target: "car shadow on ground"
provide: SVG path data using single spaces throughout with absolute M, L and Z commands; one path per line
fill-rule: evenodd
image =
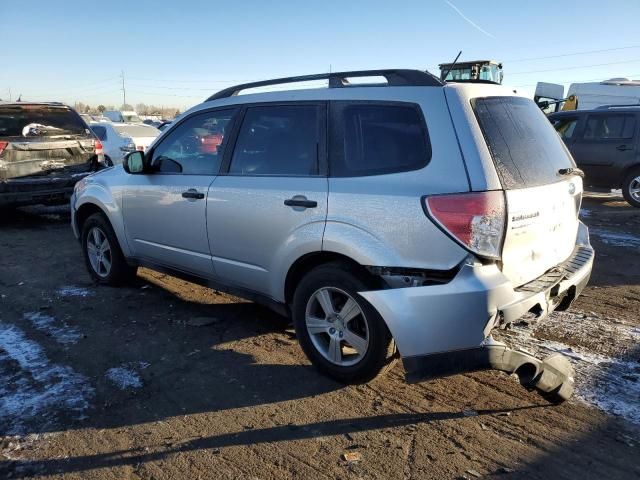
M 257 429 L 236 431 L 225 434 L 206 437 L 183 442 L 176 442 L 169 445 L 151 445 L 129 450 L 123 450 L 102 454 L 82 456 L 71 458 L 16 462 L 13 466 L 17 471 L 36 477 L 48 474 L 52 472 L 63 473 L 82 472 L 94 469 L 117 467 L 161 460 L 175 454 L 206 450 L 216 453 L 223 448 L 237 446 L 251 446 L 261 444 L 314 439 L 320 437 L 336 436 L 365 431 L 404 427 L 411 425 L 434 423 L 450 420 L 458 420 L 466 418 L 463 412 L 408 413 L 388 414 L 328 421 L 299 425 L 293 424 Z M 494 415 L 535 408 L 548 407 L 544 404 L 501 409 L 477 410 L 478 416 Z

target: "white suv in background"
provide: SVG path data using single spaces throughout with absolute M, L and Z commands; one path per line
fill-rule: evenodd
M 543 361 L 492 340 L 491 330 L 507 326 L 529 312 L 542 317 L 555 309 L 566 310 L 588 282 L 594 256 L 586 227 L 578 219 L 582 193 L 581 174 L 558 135 L 535 103 L 498 84 L 444 83 L 426 72 L 411 70 L 377 70 L 304 76 L 241 85 L 221 91 L 190 110 L 168 128 L 147 152 L 130 153 L 123 164 L 80 181 L 71 202 L 73 231 L 81 241 L 86 268 L 98 283 L 119 284 L 143 265 L 266 304 L 293 319 L 300 344 L 311 361 L 322 371 L 343 382 L 366 382 L 390 366 L 401 355 L 409 381 L 488 367 L 517 373 L 524 384 L 562 401 L 573 391 L 573 372 L 566 358 L 556 353 Z M 311 80 L 327 80 L 328 88 L 237 95 L 244 89 Z M 374 76 L 382 81 L 373 85 L 349 83 L 351 78 Z

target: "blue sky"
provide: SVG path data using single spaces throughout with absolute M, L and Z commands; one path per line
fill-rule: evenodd
M 0 0 L 0 98 L 22 94 L 23 99 L 112 104 L 122 104 L 121 71 L 125 74 L 128 104 L 146 103 L 183 108 L 197 103 L 211 93 L 233 83 L 275 77 L 328 71 L 379 68 L 427 68 L 435 73 L 439 62 L 451 61 L 461 49 L 462 59 L 491 58 L 504 62 L 506 84 L 516 86 L 525 93 L 532 93 L 538 80 L 560 83 L 625 76 L 640 78 L 640 40 L 637 36 L 640 7 L 639 0 L 490 1 L 466 0 L 378 1 L 198 1 L 126 0 L 53 2 L 44 0 L 14 1 Z M 607 49 L 613 50 L 535 60 L 531 58 Z

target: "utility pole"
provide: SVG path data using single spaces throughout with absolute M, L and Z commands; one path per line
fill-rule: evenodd
M 123 102 L 123 106 L 126 105 L 126 98 L 125 79 L 124 72 L 122 69 L 121 73 L 122 81 Z

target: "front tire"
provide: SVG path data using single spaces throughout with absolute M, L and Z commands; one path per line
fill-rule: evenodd
M 82 229 L 81 239 L 83 255 L 87 269 L 93 280 L 97 283 L 114 286 L 123 284 L 135 277 L 137 268 L 127 264 L 113 229 L 105 215 L 101 213 L 95 213 L 88 217 L 84 223 Z
M 384 321 L 375 309 L 356 292 L 370 289 L 361 278 L 356 271 L 340 263 L 332 263 L 317 267 L 307 274 L 302 280 L 295 291 L 292 308 L 297 337 L 303 350 L 314 366 L 323 373 L 343 383 L 361 383 L 366 382 L 387 371 L 393 366 L 396 356 L 396 346 Z
M 636 208 L 640 208 L 640 168 L 635 168 L 626 176 L 623 182 L 622 188 L 622 192 L 625 199 L 629 204 Z

